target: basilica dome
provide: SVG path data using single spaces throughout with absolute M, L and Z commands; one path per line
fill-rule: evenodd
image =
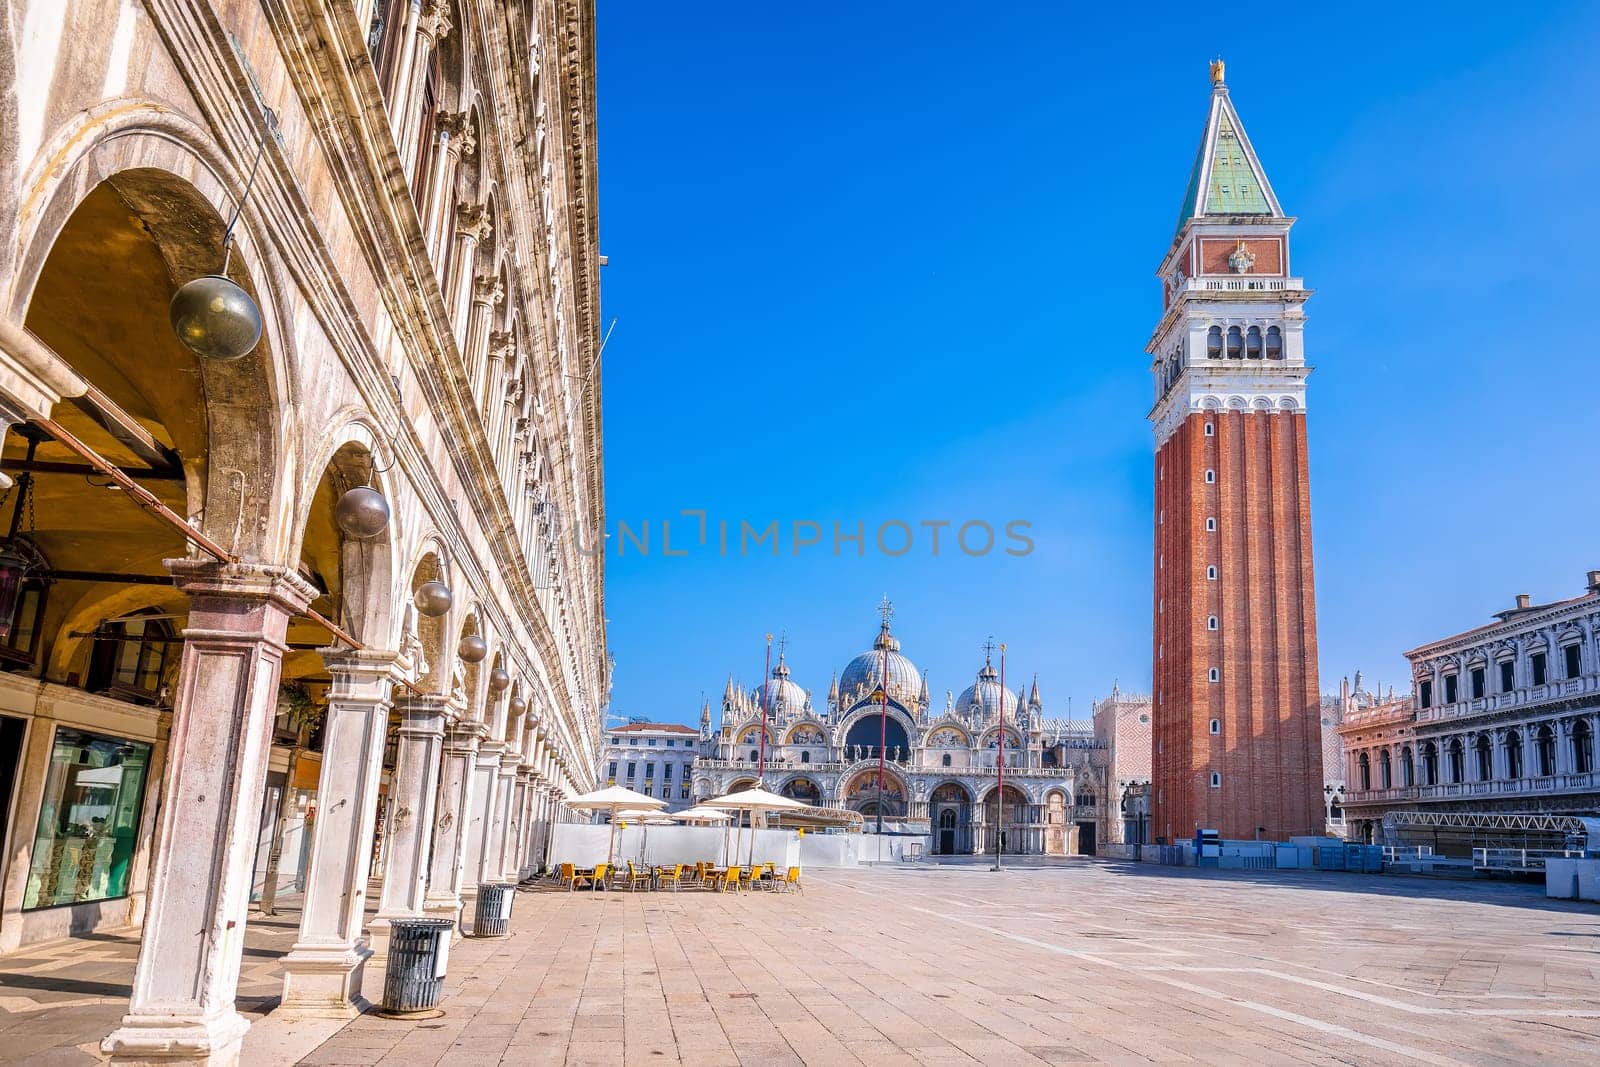
M 953 710 L 958 716 L 971 717 L 980 722 L 993 722 L 1002 701 L 1008 721 L 1014 719 L 1018 703 L 1018 695 L 1002 688 L 996 670 L 987 662 L 979 672 L 974 685 L 968 686 L 955 700 Z M 973 712 L 973 704 L 978 704 L 979 711 Z
M 772 671 L 772 677 L 767 684 L 764 695 L 761 687 L 756 687 L 752 694 L 758 712 L 764 702 L 770 713 L 802 714 L 809 705 L 809 696 L 802 687 L 790 679 L 790 671 L 781 655 L 779 661 Z
M 886 622 L 874 642 L 873 650 L 857 655 L 845 668 L 838 681 L 838 689 L 842 708 L 849 708 L 876 690 L 887 662 L 887 692 L 890 699 L 906 707 L 916 707 L 923 687 L 920 673 L 914 663 L 899 652 L 900 643 L 893 637 Z

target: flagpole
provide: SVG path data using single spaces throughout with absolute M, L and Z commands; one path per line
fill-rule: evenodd
M 1002 869 L 1004 810 L 1004 764 L 1006 729 L 1004 717 L 1004 704 L 1007 694 L 1005 679 L 1005 661 L 1006 643 L 1000 643 L 1000 692 L 998 706 L 999 729 L 997 771 L 997 817 L 995 830 L 996 848 L 996 862 L 993 870 L 998 871 Z
M 887 715 L 887 695 L 888 641 L 884 640 L 882 649 L 879 692 L 880 700 L 880 732 L 876 832 L 880 836 L 883 831 L 883 823 Z M 881 860 L 881 839 L 878 845 Z
M 765 751 L 767 742 L 768 724 L 768 687 L 771 674 L 771 652 L 772 634 L 766 633 L 766 663 L 761 694 L 762 714 L 762 726 L 758 765 L 758 785 L 764 786 Z

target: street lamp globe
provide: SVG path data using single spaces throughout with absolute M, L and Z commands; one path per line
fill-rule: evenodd
M 171 325 L 179 341 L 197 356 L 222 362 L 236 360 L 249 354 L 259 342 L 263 328 L 261 311 L 252 297 L 238 284 L 221 275 L 205 275 L 191 280 L 180 287 L 171 302 L 169 312 Z

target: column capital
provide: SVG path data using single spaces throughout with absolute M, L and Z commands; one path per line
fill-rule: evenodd
M 418 22 L 418 31 L 436 43 L 448 35 L 452 27 L 450 16 L 448 0 L 424 0 L 421 15 Z
M 492 275 L 479 275 L 474 278 L 473 287 L 473 302 L 491 307 L 500 303 L 504 300 L 505 292 L 504 287 L 498 278 Z
M 456 112 L 440 109 L 434 114 L 434 135 L 454 153 L 468 155 L 475 151 L 475 138 L 469 122 L 469 115 L 464 111 Z
M 355 649 L 340 645 L 318 650 L 333 679 L 333 697 L 357 696 L 361 687 L 382 686 L 386 693 L 409 672 L 411 661 L 408 655 L 394 651 L 370 649 Z
M 515 334 L 509 331 L 495 331 L 490 333 L 488 355 L 491 360 L 508 360 L 514 354 L 515 344 Z
M 457 231 L 460 235 L 471 238 L 481 243 L 489 238 L 493 230 L 492 221 L 489 217 L 486 205 L 482 203 L 460 203 L 457 208 Z M 499 279 L 491 279 L 497 286 Z
M 163 561 L 179 590 L 193 598 L 245 599 L 272 602 L 292 615 L 303 611 L 319 593 L 313 586 L 296 572 L 284 567 L 246 563 L 233 563 L 185 557 Z

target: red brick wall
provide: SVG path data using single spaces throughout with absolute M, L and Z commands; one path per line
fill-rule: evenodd
M 1284 272 L 1282 239 L 1276 237 L 1247 239 L 1243 242 L 1256 259 L 1251 274 L 1277 275 Z M 1239 238 L 1216 238 L 1200 240 L 1200 274 L 1232 274 L 1227 258 L 1238 248 Z
M 1158 451 L 1154 657 L 1154 832 L 1170 840 L 1190 838 L 1197 826 L 1220 829 L 1226 838 L 1252 838 L 1260 826 L 1271 839 L 1320 832 L 1323 827 L 1320 716 L 1304 414 L 1227 412 L 1192 414 Z M 1221 788 L 1209 787 L 1210 772 L 1222 772 Z M 1207 516 L 1218 519 L 1217 533 L 1204 531 Z M 1212 717 L 1222 721 L 1219 736 L 1208 732 Z M 1207 630 L 1207 616 L 1218 615 L 1219 630 Z M 1210 564 L 1219 568 L 1217 581 L 1205 578 Z M 1205 422 L 1215 422 L 1215 437 L 1204 436 Z M 1215 484 L 1204 483 L 1206 469 L 1216 471 Z M 1213 665 L 1221 671 L 1218 683 L 1208 681 Z

